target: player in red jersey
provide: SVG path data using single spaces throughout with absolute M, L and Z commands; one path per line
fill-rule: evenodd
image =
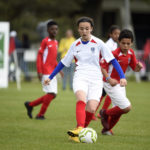
M 113 108 L 109 109 L 102 109 L 100 110 L 101 120 L 102 126 L 103 124 L 102 134 L 110 135 L 112 134 L 111 129 L 113 128 L 120 118 L 122 114 L 128 113 L 131 109 L 131 104 L 126 95 L 125 87 L 121 87 L 119 84 L 119 81 L 120 79 L 116 71 L 111 64 L 105 62 L 107 61 L 103 60 L 101 62 L 102 71 L 104 75 L 104 89 L 111 99 L 112 103 L 114 106 Z M 139 72 L 141 70 L 142 66 L 142 64 L 136 60 L 136 57 L 134 52 L 131 48 L 131 46 L 133 42 L 133 35 L 131 31 L 126 29 L 121 32 L 118 41 L 119 39 L 119 43 L 120 47 L 116 49 L 116 50 L 112 52 L 114 56 L 117 60 L 125 73 L 128 66 L 130 66 L 135 72 Z
M 119 26 L 115 25 L 112 25 L 109 30 L 109 38 L 106 42 L 106 44 L 109 48 L 112 52 L 113 51 L 117 49 L 118 45 L 118 38 L 120 34 L 120 30 Z M 97 111 L 104 97 L 106 97 L 102 107 L 102 108 L 106 109 L 110 106 L 111 102 L 111 100 L 109 96 L 107 96 L 106 95 L 106 91 L 105 93 L 104 87 L 103 90 L 101 98 L 98 106 L 97 109 Z M 93 120 L 98 120 L 95 116 L 94 114 L 93 116 Z M 100 114 L 98 112 L 97 117 L 100 118 Z
M 47 29 L 49 36 L 42 40 L 40 48 L 38 52 L 37 59 L 37 71 L 38 77 L 42 84 L 43 88 L 43 90 L 46 94 L 43 96 L 31 102 L 26 102 L 24 103 L 27 110 L 27 116 L 28 114 L 29 118 L 32 118 L 32 113 L 33 107 L 38 106 L 36 105 L 42 104 L 40 111 L 37 115 L 36 118 L 41 120 L 45 119 L 44 115 L 51 101 L 56 97 L 57 91 L 57 81 L 56 77 L 52 80 L 51 84 L 46 86 L 43 84 L 44 80 L 49 76 L 57 65 L 57 53 L 58 43 L 55 38 L 58 32 L 58 26 L 56 22 L 55 21 L 51 21 L 47 23 Z M 61 76 L 63 76 L 63 74 L 61 71 Z

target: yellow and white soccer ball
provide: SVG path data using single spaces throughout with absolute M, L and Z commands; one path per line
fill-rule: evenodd
M 97 139 L 97 134 L 95 130 L 91 128 L 87 127 L 89 128 L 84 128 L 80 131 L 79 135 L 79 139 L 81 143 L 96 143 Z

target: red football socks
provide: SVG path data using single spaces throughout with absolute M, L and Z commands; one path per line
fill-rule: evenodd
M 111 100 L 109 96 L 107 95 L 105 99 L 104 104 L 103 103 L 102 109 L 108 109 L 109 105 L 110 107 L 111 101 Z
M 86 116 L 85 111 L 86 103 L 80 100 L 80 102 L 79 100 L 76 104 L 76 115 L 77 127 L 80 127 L 78 126 L 83 127 L 84 127 L 85 123 L 85 118 Z
M 86 113 L 85 126 L 83 127 L 87 127 L 92 119 L 94 114 L 95 113 L 93 113 L 86 111 Z
M 119 120 L 121 116 L 122 115 L 116 115 L 114 116 L 109 116 L 108 121 L 109 126 L 109 130 L 113 128 Z
M 40 104 L 45 100 L 43 99 L 47 96 L 45 95 L 29 103 L 29 106 L 33 106 L 32 107 L 36 106 Z
M 124 111 L 117 106 L 114 107 L 110 109 L 107 109 L 106 112 L 107 115 L 111 116 L 116 115 L 120 115 L 124 114 Z
M 42 103 L 42 106 L 40 111 L 38 115 L 39 116 L 43 116 L 45 113 L 47 109 L 47 108 L 52 100 L 53 100 L 55 96 L 52 94 L 47 94 L 43 96 L 29 103 L 30 104 L 28 105 L 33 107 L 38 105 Z
M 46 94 L 44 99 L 39 113 L 38 116 L 44 116 L 45 113 L 50 103 L 54 98 L 54 95 L 52 94 Z

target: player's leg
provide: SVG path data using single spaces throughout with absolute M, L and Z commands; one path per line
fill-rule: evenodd
M 86 113 L 85 114 L 86 100 L 86 93 L 83 91 L 80 90 L 75 93 L 77 99 L 76 108 L 76 117 L 77 125 L 75 129 L 71 130 L 68 131 L 68 134 L 73 137 L 78 136 L 79 132 L 83 129 L 81 128 L 84 128 Z
M 131 107 L 131 105 L 129 101 L 126 96 L 125 87 L 120 87 L 120 85 L 119 84 L 114 87 L 109 87 L 111 86 L 108 83 L 104 84 L 104 86 L 108 95 L 109 95 L 112 101 L 112 102 L 115 106 L 113 108 L 105 110 L 106 109 L 102 109 L 101 111 L 103 116 L 108 118 L 109 115 L 111 118 L 111 119 L 108 124 L 108 119 L 107 121 L 106 125 L 103 124 L 104 128 L 108 130 L 109 130 L 118 122 L 121 115 L 130 111 Z
M 70 130 L 67 132 L 69 136 L 75 137 L 78 136 L 79 132 L 83 129 L 81 128 L 84 128 L 86 114 L 85 110 L 86 106 L 86 97 L 88 89 L 88 82 L 83 78 L 84 79 L 78 78 L 74 78 L 73 85 L 73 89 L 77 100 L 76 107 L 76 117 L 77 125 L 75 129 L 71 130 Z
M 42 105 L 40 111 L 36 117 L 36 119 L 40 119 L 41 120 L 45 119 L 44 114 L 45 114 L 47 109 L 50 104 L 50 103 L 56 96 L 57 95 L 53 93 L 49 93 L 45 95 Z
M 119 84 L 114 87 L 111 87 L 111 88 L 110 92 L 109 89 L 107 92 L 111 99 L 113 104 L 114 104 L 114 107 L 110 109 L 108 109 L 106 110 L 106 114 L 110 116 L 119 115 L 123 115 L 121 114 L 128 113 L 131 109 L 131 104 L 127 97 L 126 96 L 126 92 L 125 87 L 121 87 Z
M 104 104 L 103 103 L 102 109 L 108 109 L 111 103 L 111 100 L 109 96 L 107 95 L 105 99 Z
M 116 124 L 120 119 L 121 115 L 113 115 L 115 116 L 110 116 L 108 120 L 109 126 L 109 130 L 111 130 Z
M 42 104 L 40 111 L 36 117 L 36 119 L 41 119 L 41 120 L 45 119 L 44 115 L 45 115 L 47 109 L 50 104 L 51 101 L 56 97 L 57 91 L 57 81 L 56 77 L 54 78 L 53 79 L 50 84 L 51 85 L 46 85 L 46 87 L 43 83 L 45 78 L 49 76 L 45 75 L 42 77 L 42 80 L 43 90 L 46 94 L 47 93 L 43 99 Z
M 103 87 L 103 89 L 102 96 L 101 96 L 99 104 L 96 111 L 98 110 L 101 103 L 103 99 L 106 95 L 106 93 L 104 89 Z M 98 113 L 97 116 L 99 118 L 101 118 L 100 113 Z
M 95 83 L 90 83 L 88 91 L 87 99 L 88 99 L 86 110 L 87 111 L 86 114 L 85 127 L 87 127 L 92 119 L 94 114 L 95 114 L 96 111 L 100 100 L 101 94 L 102 96 L 102 91 L 103 85 L 101 81 L 97 81 L 97 83 L 93 82 Z
M 93 116 L 95 113 L 97 107 L 99 103 L 97 100 L 89 100 L 87 103 L 86 112 L 86 116 L 85 123 L 84 127 L 87 127 L 93 118 Z

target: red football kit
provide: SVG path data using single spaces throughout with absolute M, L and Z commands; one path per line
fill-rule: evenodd
M 134 52 L 133 49 L 129 49 L 126 55 L 122 53 L 120 48 L 117 48 L 116 50 L 112 52 L 114 56 L 120 65 L 124 73 L 126 72 L 126 70 L 128 67 L 129 65 L 134 71 L 137 63 L 137 60 Z M 101 65 L 105 70 L 106 68 L 106 70 L 111 78 L 116 79 L 119 83 L 120 79 L 120 78 L 117 72 L 113 66 L 109 63 L 108 63 L 104 60 L 101 61 Z M 106 83 L 105 77 L 104 80 Z
M 38 52 L 37 59 L 37 71 L 38 73 L 42 73 L 44 78 L 44 75 L 49 75 L 54 70 L 57 65 L 57 54 L 58 42 L 56 40 L 52 40 L 48 37 L 46 37 L 46 38 L 42 40 L 40 48 Z M 33 107 L 38 105 L 41 104 L 42 104 L 41 110 L 40 111 L 36 117 L 37 118 L 44 119 L 44 115 L 50 103 L 55 97 L 56 96 L 52 93 L 54 92 L 45 92 L 47 93 L 43 96 L 29 103 L 29 106 Z M 57 86 L 57 82 L 55 81 L 53 81 L 53 85 L 50 86 Z M 52 89 L 47 86 L 46 90 Z M 46 86 L 43 86 L 43 90 L 44 88 Z M 52 82 L 51 83 L 52 85 Z
M 125 87 L 121 87 L 119 84 L 113 87 L 109 85 L 106 81 L 104 77 L 104 87 L 107 93 L 108 94 L 106 98 L 103 106 L 102 109 L 106 110 L 106 114 L 109 116 L 108 121 L 108 127 L 107 129 L 103 128 L 102 133 L 104 133 L 107 131 L 111 132 L 111 134 L 113 134 L 111 130 L 119 120 L 121 116 L 121 115 L 125 113 L 122 109 L 129 107 L 131 105 L 130 102 L 126 96 Z M 133 50 L 131 49 L 128 50 L 126 55 L 122 53 L 120 48 L 117 48 L 116 50 L 112 52 L 114 56 L 120 65 L 124 73 L 125 73 L 129 65 L 133 70 L 135 70 L 136 64 L 139 62 L 137 62 L 135 54 Z M 110 77 L 117 80 L 119 82 L 120 82 L 120 78 L 118 75 L 118 74 L 111 64 L 106 63 L 105 59 L 101 61 L 101 66 L 105 69 L 106 69 Z M 113 107 L 109 109 L 108 108 L 112 100 L 114 106 L 115 107 Z
M 43 73 L 41 74 L 47 75 L 51 74 L 53 70 L 54 70 L 57 65 L 57 54 L 58 42 L 56 40 L 52 40 L 48 37 L 46 37 L 46 38 L 42 40 L 40 48 L 38 52 L 37 59 L 37 72 L 39 73 Z

